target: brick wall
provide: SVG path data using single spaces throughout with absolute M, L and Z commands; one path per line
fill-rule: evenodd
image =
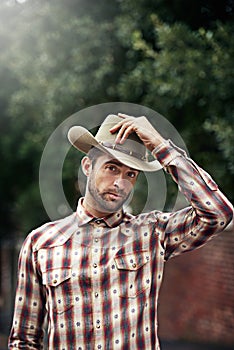
M 181 339 L 204 342 L 230 345 L 234 345 L 234 231 L 232 227 L 221 234 L 203 247 L 194 251 L 169 260 L 166 264 L 164 279 L 160 295 L 159 314 L 159 332 L 161 339 L 176 340 Z

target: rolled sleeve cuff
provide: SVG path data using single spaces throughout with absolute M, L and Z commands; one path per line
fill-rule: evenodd
M 187 155 L 185 151 L 173 144 L 174 143 L 170 140 L 166 140 L 166 141 L 162 143 L 158 146 L 152 151 L 152 155 L 158 160 L 163 167 L 165 167 L 169 165 L 172 161 L 178 157 L 187 157 Z

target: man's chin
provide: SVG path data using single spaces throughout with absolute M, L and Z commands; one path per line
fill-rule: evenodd
M 110 213 L 112 213 L 117 211 L 123 207 L 125 201 L 109 200 L 105 200 L 100 203 L 99 201 L 99 206 L 107 212 Z

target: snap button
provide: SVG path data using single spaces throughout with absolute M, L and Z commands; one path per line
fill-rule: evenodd
M 57 279 L 53 280 L 53 284 L 57 284 L 57 280 L 55 280 Z
M 97 268 L 97 264 L 95 262 L 93 265 L 94 268 Z
M 133 263 L 132 266 L 134 268 L 136 268 L 137 264 L 136 266 L 136 263 Z

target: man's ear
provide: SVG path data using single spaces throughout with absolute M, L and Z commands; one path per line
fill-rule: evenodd
M 82 170 L 84 174 L 88 177 L 90 174 L 92 167 L 92 163 L 89 157 L 85 156 L 86 157 L 82 158 L 81 164 L 82 166 Z

